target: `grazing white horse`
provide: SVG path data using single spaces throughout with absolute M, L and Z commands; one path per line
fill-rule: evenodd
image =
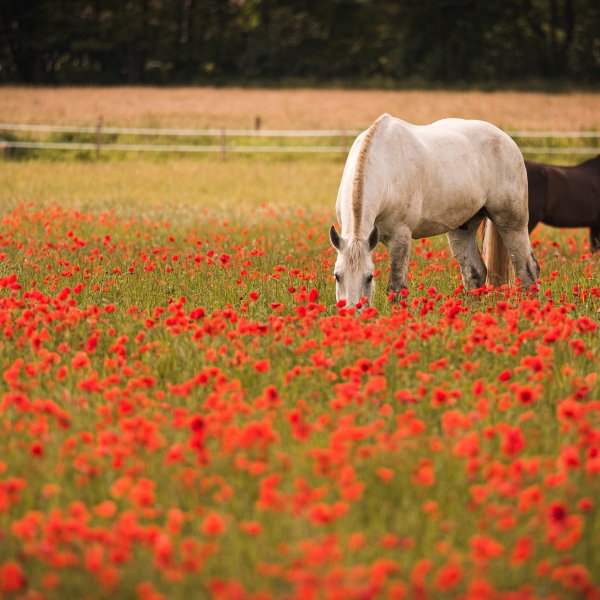
M 329 239 L 339 253 L 335 264 L 336 294 L 338 300 L 346 300 L 348 306 L 356 305 L 363 296 L 370 300 L 372 295 L 374 268 L 371 252 L 380 240 L 388 246 L 391 259 L 391 271 L 387 292 L 397 292 L 406 287 L 411 238 L 421 238 L 446 233 L 452 251 L 460 266 L 464 284 L 469 290 L 480 287 L 487 281 L 494 286 L 508 282 L 510 261 L 525 290 L 535 284 L 540 270 L 531 248 L 528 232 L 528 204 L 526 168 L 520 150 L 508 135 L 489 123 L 477 120 L 445 119 L 426 126 L 416 126 L 384 113 L 356 139 L 348 156 L 338 194 L 336 208 L 341 234 L 332 225 Z M 485 264 L 477 247 L 476 232 L 483 218 L 488 218 L 483 245 Z

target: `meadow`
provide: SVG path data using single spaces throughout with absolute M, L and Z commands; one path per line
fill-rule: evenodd
M 503 128 L 542 130 L 574 130 L 599 129 L 598 94 L 590 92 L 549 93 L 500 91 L 492 92 L 470 91 L 434 91 L 404 90 L 400 91 L 358 90 L 199 88 L 118 87 L 114 88 L 46 88 L 5 86 L 0 95 L 0 113 L 5 121 L 20 123 L 45 123 L 94 126 L 99 116 L 103 115 L 105 125 L 138 127 L 237 128 L 254 128 L 254 118 L 260 115 L 264 129 L 366 128 L 384 111 L 416 124 L 425 124 L 449 116 L 488 120 Z
M 385 296 L 389 260 L 384 246 L 375 249 L 377 287 L 374 302 L 358 316 L 336 304 L 332 271 L 335 256 L 327 238 L 343 163 L 339 158 L 282 160 L 230 157 L 225 161 L 168 157 L 158 161 L 135 158 L 119 161 L 3 161 L 0 165 L 0 370 L 0 596 L 8 598 L 416 598 L 507 599 L 600 598 L 600 403 L 599 364 L 600 259 L 590 254 L 586 231 L 538 228 L 531 239 L 542 270 L 538 295 L 527 295 L 516 286 L 465 292 L 444 237 L 413 241 L 408 294 L 392 302 Z

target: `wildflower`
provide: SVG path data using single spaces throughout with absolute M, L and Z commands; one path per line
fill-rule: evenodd
M 90 365 L 90 360 L 87 354 L 83 352 L 77 352 L 73 357 L 71 363 L 74 369 L 80 369 L 86 367 Z
M 537 398 L 537 389 L 530 385 L 523 385 L 521 386 L 517 386 L 515 390 L 515 395 L 518 402 L 523 405 L 528 405 L 534 402 Z
M 531 555 L 533 547 L 533 542 L 530 537 L 520 537 L 516 542 L 511 555 L 511 563 L 518 565 L 527 561 Z
M 20 564 L 13 560 L 9 560 L 0 566 L 0 591 L 7 593 L 12 593 L 24 589 L 26 585 L 26 578 Z
M 95 506 L 93 510 L 95 514 L 101 518 L 109 519 L 113 517 L 116 513 L 117 507 L 114 501 L 109 500 L 105 500 Z
M 219 536 L 226 532 L 226 525 L 224 520 L 222 516 L 215 512 L 211 510 L 204 519 L 202 523 L 201 528 L 202 533 L 208 536 Z
M 246 521 L 241 523 L 240 523 L 239 527 L 241 531 L 250 536 L 254 537 L 258 536 L 261 532 L 262 528 L 261 524 L 255 521 Z
M 559 566 L 554 569 L 551 575 L 551 580 L 560 581 L 565 589 L 574 591 L 584 595 L 594 596 L 593 589 L 593 580 L 588 570 L 585 566 L 578 564 Z
M 41 442 L 37 441 L 31 445 L 30 450 L 31 454 L 36 457 L 42 457 L 44 454 L 44 448 Z
M 504 369 L 498 376 L 498 380 L 503 382 L 506 381 L 510 380 L 512 376 L 512 373 L 510 369 Z
M 435 478 L 432 461 L 429 459 L 421 459 L 419 466 L 413 474 L 412 481 L 417 484 L 428 487 L 435 483 Z
M 471 457 L 476 456 L 479 452 L 479 437 L 478 433 L 474 431 L 470 431 L 463 436 L 454 446 L 453 451 L 455 455 L 463 457 Z
M 463 572 L 459 565 L 450 563 L 442 567 L 437 574 L 435 581 L 436 588 L 443 592 L 455 588 L 460 582 L 463 576 Z
M 268 371 L 270 368 L 270 361 L 267 359 L 262 359 L 257 361 L 256 361 L 253 366 L 254 370 L 262 373 Z
M 437 407 L 442 406 L 448 403 L 450 399 L 450 394 L 444 389 L 439 387 L 435 387 L 433 391 L 432 406 Z
M 348 546 L 352 551 L 356 551 L 363 547 L 366 543 L 365 535 L 361 532 L 354 532 L 350 534 L 348 541 Z
M 503 433 L 503 439 L 501 445 L 502 452 L 508 457 L 513 457 L 521 453 L 521 452 L 525 447 L 525 439 L 519 427 L 515 428 L 507 428 Z
M 475 535 L 470 538 L 471 554 L 472 559 L 476 562 L 486 562 L 491 559 L 496 558 L 502 555 L 504 551 L 504 547 L 490 536 L 480 535 Z
M 136 484 L 134 485 L 129 493 L 130 500 L 139 507 L 143 507 L 151 505 L 155 500 L 155 481 L 145 478 L 140 478 Z
M 136 590 L 138 600 L 165 600 L 165 596 L 157 592 L 151 582 L 143 582 L 137 585 Z
M 393 479 L 394 475 L 394 471 L 391 469 L 383 467 L 381 467 L 377 469 L 376 473 L 379 478 L 385 483 L 388 483 Z

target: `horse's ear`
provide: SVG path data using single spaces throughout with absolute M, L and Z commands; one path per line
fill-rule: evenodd
M 341 250 L 341 245 L 342 241 L 340 236 L 337 231 L 334 225 L 332 225 L 329 232 L 330 236 L 330 240 L 333 247 L 339 251 Z
M 368 239 L 369 249 L 371 251 L 377 246 L 379 239 L 379 232 L 377 226 L 374 226 L 374 227 Z

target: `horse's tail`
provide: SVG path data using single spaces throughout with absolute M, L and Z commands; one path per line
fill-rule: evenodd
M 487 270 L 486 285 L 498 286 L 511 283 L 515 277 L 514 269 L 508 253 L 496 226 L 489 218 L 486 218 L 484 223 L 482 251 L 483 257 Z

